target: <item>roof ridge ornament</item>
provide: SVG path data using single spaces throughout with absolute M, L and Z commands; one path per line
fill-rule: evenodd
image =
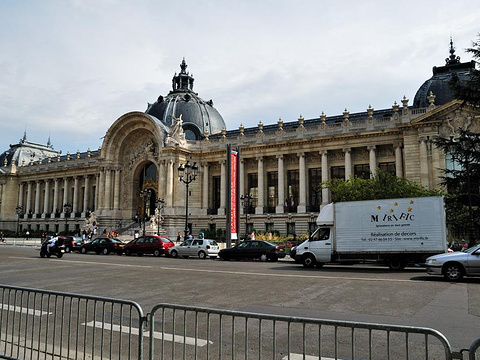
M 450 37 L 450 48 L 449 53 L 450 51 L 450 55 L 449 57 L 445 59 L 446 63 L 446 65 L 450 65 L 459 64 L 460 62 L 460 56 L 456 56 L 455 54 L 455 50 L 452 37 Z

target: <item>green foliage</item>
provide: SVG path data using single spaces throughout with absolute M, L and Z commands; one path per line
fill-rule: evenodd
M 365 179 L 352 177 L 348 180 L 338 179 L 332 179 L 322 182 L 321 188 L 329 188 L 331 192 L 332 202 L 352 201 L 367 200 L 397 198 L 414 197 L 437 196 L 446 195 L 442 190 L 428 190 L 414 182 L 406 179 L 397 177 L 390 173 L 378 169 L 376 174 L 373 178 Z
M 224 242 L 226 239 L 226 230 L 222 229 L 213 229 L 215 230 L 207 229 L 201 229 L 200 232 L 203 232 L 206 239 L 212 239 L 217 241 Z
M 450 83 L 454 90 L 457 99 L 465 101 L 465 103 L 474 106 L 480 106 L 480 70 L 477 69 L 480 64 L 480 32 L 478 35 L 479 41 L 472 41 L 472 47 L 465 50 L 469 53 L 471 53 L 476 63 L 477 67 L 470 70 L 470 75 L 469 79 L 465 82 L 459 82 L 457 77 L 453 77 Z

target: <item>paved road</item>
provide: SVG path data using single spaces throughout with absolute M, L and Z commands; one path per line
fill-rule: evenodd
M 480 279 L 467 279 L 461 283 L 450 283 L 439 278 L 426 275 L 425 270 L 420 268 L 410 268 L 402 272 L 392 272 L 383 267 L 359 265 L 353 266 L 326 266 L 321 269 L 305 269 L 288 259 L 276 263 L 253 261 L 231 261 L 143 257 L 67 254 L 61 259 L 40 259 L 37 247 L 0 246 L 0 283 L 4 284 L 111 297 L 136 301 L 148 312 L 156 303 L 163 302 L 275 314 L 429 327 L 442 332 L 449 340 L 454 349 L 468 347 L 472 341 L 480 336 Z

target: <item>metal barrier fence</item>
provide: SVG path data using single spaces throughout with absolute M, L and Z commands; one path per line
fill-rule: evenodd
M 449 359 L 453 359 L 449 342 L 442 334 L 435 330 L 424 328 L 339 321 L 249 313 L 234 311 L 165 304 L 159 304 L 151 311 L 149 325 L 149 359 L 292 359 Z
M 275 360 L 320 359 L 461 359 L 468 355 L 470 360 L 475 360 L 477 351 L 480 346 L 480 338 L 471 344 L 470 348 L 454 353 L 446 337 L 434 329 L 424 328 L 271 315 L 168 304 L 157 304 L 147 316 L 137 303 L 118 299 L 0 285 L 0 359 L 173 359 L 271 359 Z
M 96 358 L 105 359 L 143 359 L 143 330 L 146 320 L 140 306 L 134 302 L 108 298 L 1 285 L 0 290 L 0 358 L 15 359 L 88 359 Z

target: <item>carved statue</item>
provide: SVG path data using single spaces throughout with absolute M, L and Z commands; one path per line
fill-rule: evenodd
M 170 128 L 169 134 L 167 135 L 166 142 L 166 146 L 173 146 L 178 145 L 182 146 L 185 145 L 186 141 L 185 134 L 183 130 L 183 125 L 182 114 L 180 114 L 179 119 L 172 115 L 172 118 L 174 122 Z

